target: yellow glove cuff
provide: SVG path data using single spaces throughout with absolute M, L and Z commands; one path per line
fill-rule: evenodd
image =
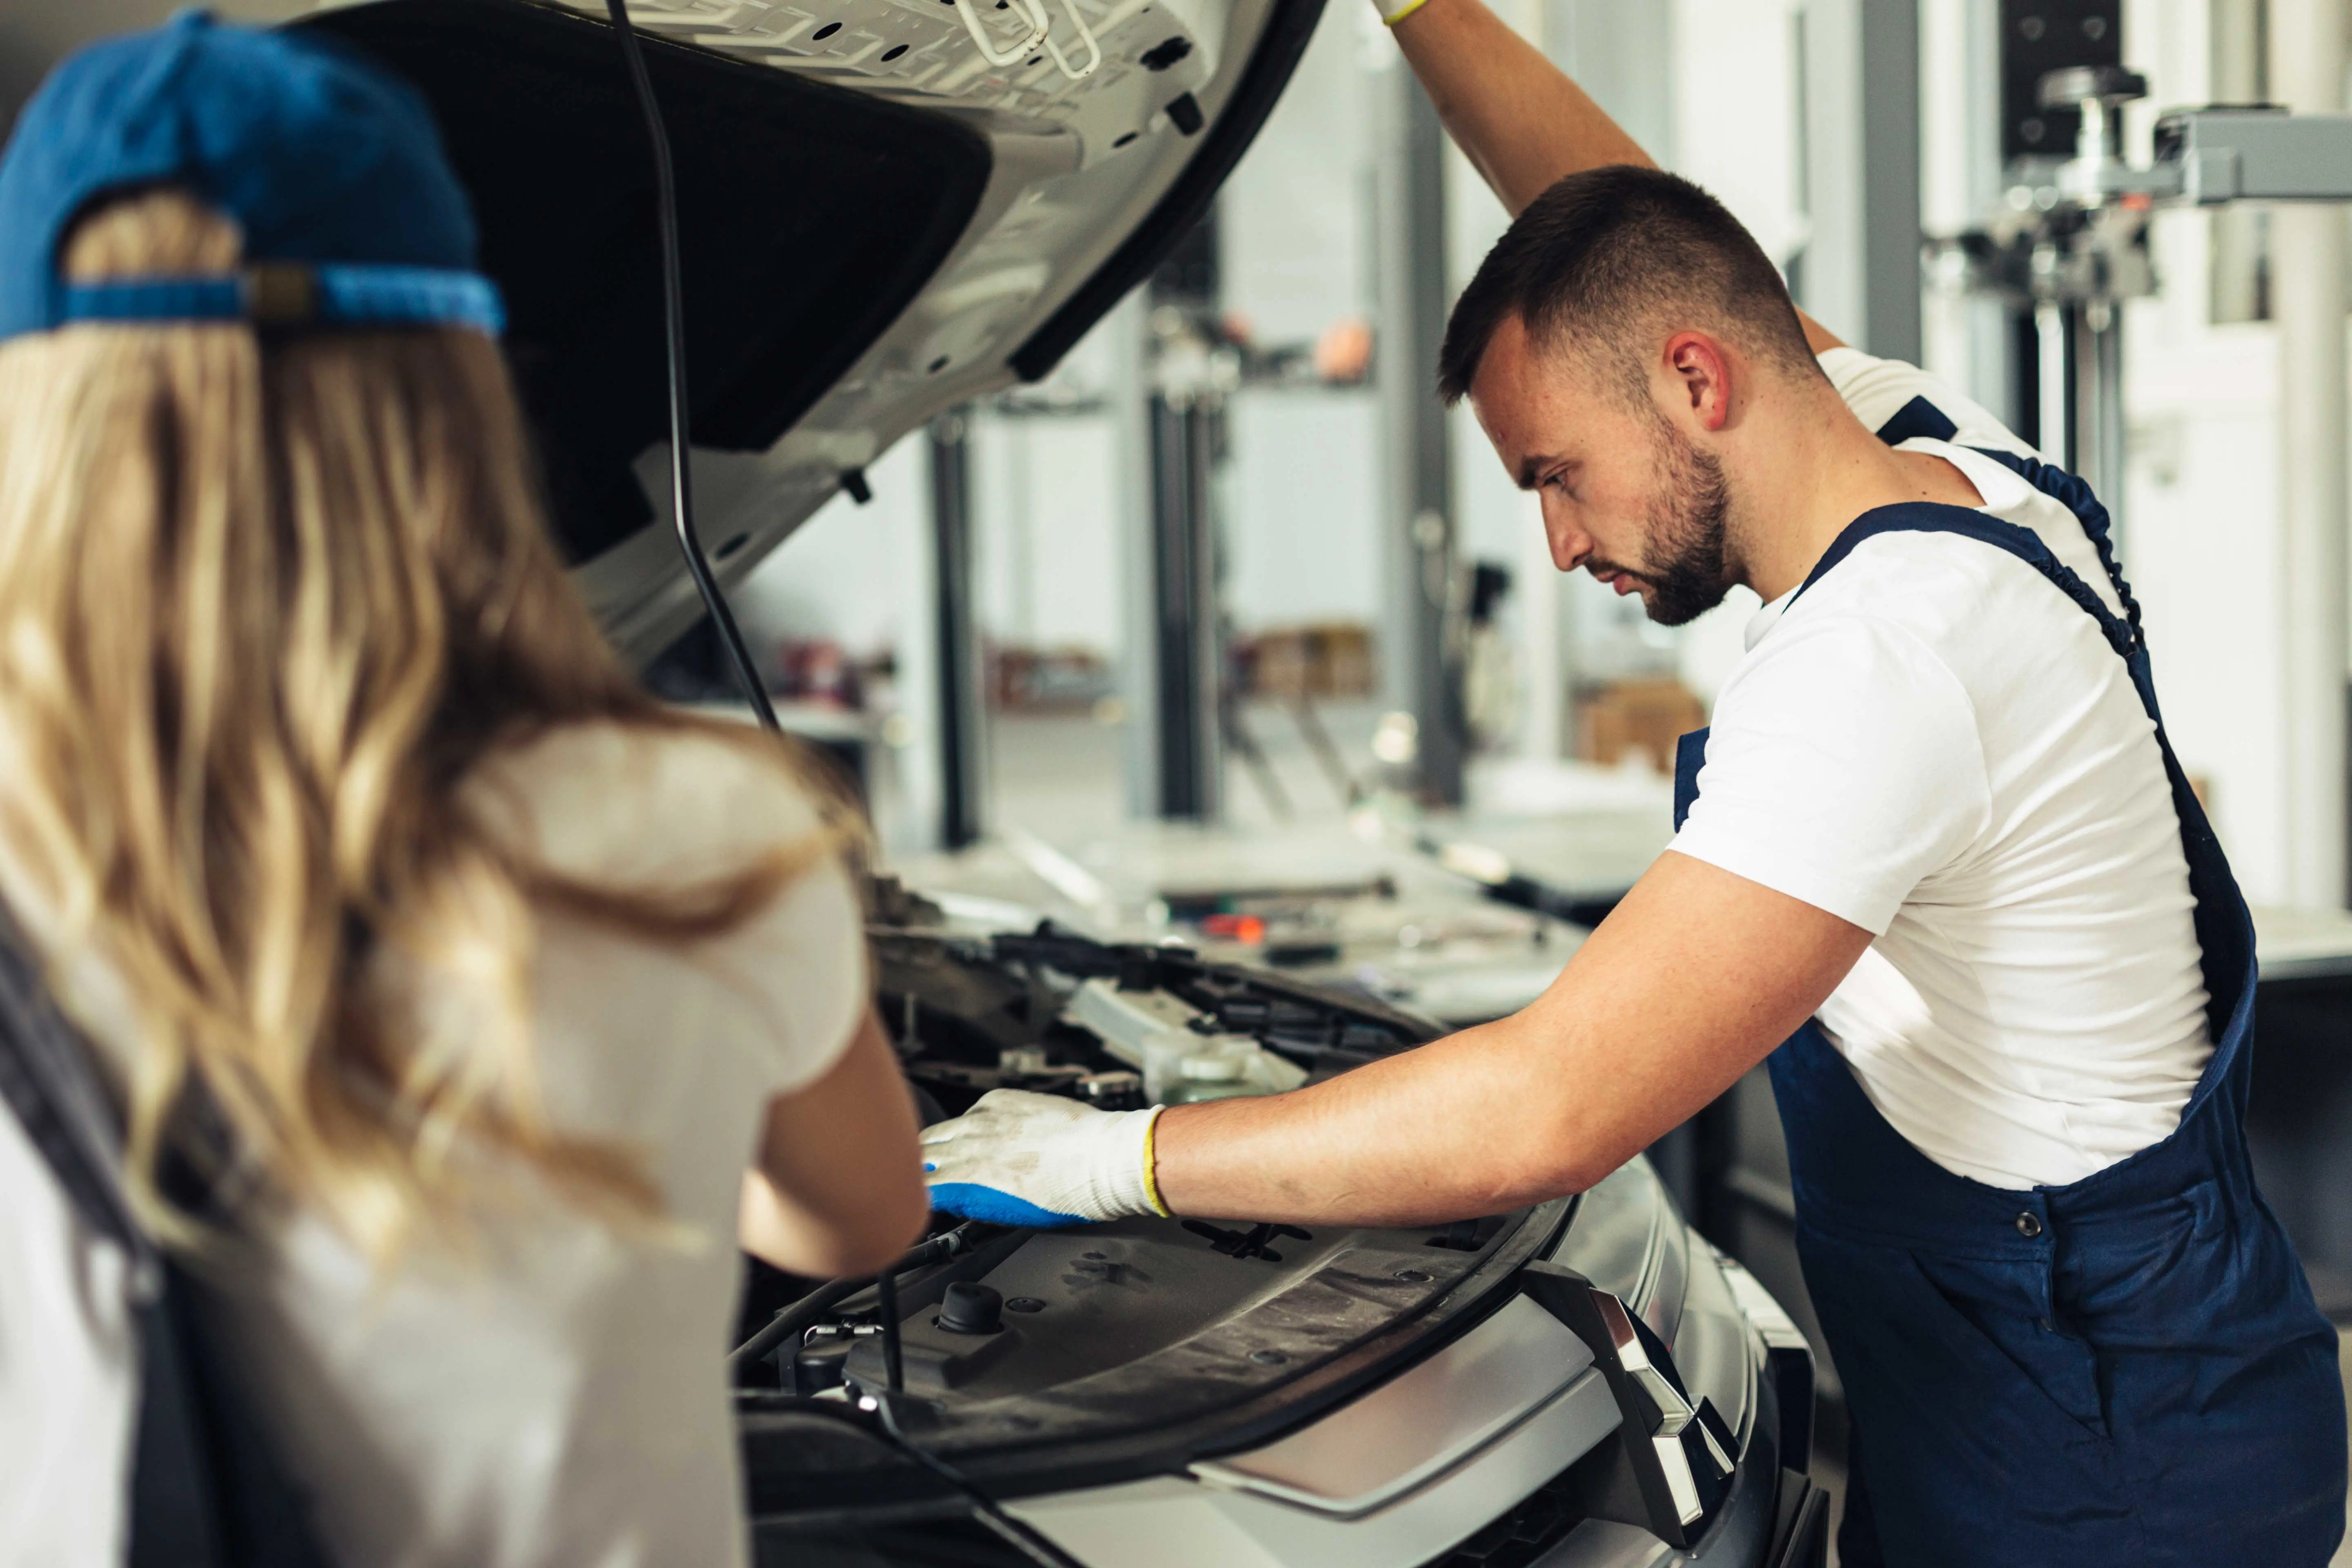
M 1395 11 L 1384 11 L 1381 18 L 1385 26 L 1393 27 L 1425 5 L 1429 0 L 1409 0 Z
M 1154 1212 L 1161 1217 L 1172 1217 L 1159 1190 L 1156 1176 L 1156 1132 L 1158 1121 L 1165 1107 L 1152 1107 L 1146 1130 L 1141 1156 L 1143 1182 L 1145 1194 Z M 1426 0 L 1412 0 L 1417 5 Z

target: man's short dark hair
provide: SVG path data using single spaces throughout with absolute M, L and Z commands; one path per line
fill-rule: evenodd
M 1637 396 L 1645 395 L 1652 337 L 1685 326 L 1715 331 L 1741 349 L 1801 373 L 1819 374 L 1794 307 L 1777 268 L 1744 227 L 1717 199 L 1691 182 L 1661 170 L 1614 164 L 1570 174 L 1553 184 L 1521 213 L 1490 251 L 1454 308 L 1439 357 L 1439 392 L 1449 405 L 1466 395 L 1495 331 L 1510 317 L 1521 319 L 1532 341 L 1545 347 L 1577 345 Z

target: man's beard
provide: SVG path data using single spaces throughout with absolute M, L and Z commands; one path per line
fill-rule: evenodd
M 1645 552 L 1654 564 L 1634 575 L 1652 585 L 1646 611 L 1651 620 L 1666 626 L 1683 626 L 1722 603 L 1735 582 L 1727 552 L 1727 488 L 1720 462 L 1713 454 L 1703 451 L 1671 424 L 1661 418 L 1656 461 L 1657 492 L 1650 506 L 1651 537 Z

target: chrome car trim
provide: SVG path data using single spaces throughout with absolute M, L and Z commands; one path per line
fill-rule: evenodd
M 1533 1302 L 1519 1297 L 1472 1331 L 1390 1381 L 1321 1419 L 1262 1448 L 1191 1466 L 1192 1475 L 1212 1485 L 1252 1491 L 1342 1518 L 1369 1513 L 1461 1463 L 1557 1396 L 1592 1365 L 1593 1354 L 1574 1333 Z
M 1711 1248 L 1703 1241 L 1694 1241 L 1692 1263 L 1678 1335 L 1673 1345 L 1674 1363 L 1692 1400 L 1709 1396 L 1735 1431 L 1746 1431 L 1757 1374 L 1767 1360 L 1755 1325 Z
M 1254 1492 L 1213 1487 L 1192 1478 L 1169 1477 L 1007 1501 L 1004 1508 L 1085 1563 L 1114 1568 L 1420 1568 L 1502 1515 L 1613 1432 L 1620 1417 L 1604 1379 L 1590 1368 L 1529 1417 L 1454 1468 L 1370 1513 L 1349 1519 Z
M 1736 1259 L 1716 1252 L 1717 1271 L 1762 1348 L 1764 1380 L 1776 1394 L 1781 1464 L 1800 1471 L 1809 1470 L 1819 1373 L 1813 1348 L 1791 1317 L 1759 1279 Z
M 1649 1160 L 1638 1155 L 1582 1194 L 1575 1221 L 1546 1259 L 1573 1268 L 1621 1300 L 1671 1347 L 1677 1340 L 1691 1269 L 1686 1230 Z

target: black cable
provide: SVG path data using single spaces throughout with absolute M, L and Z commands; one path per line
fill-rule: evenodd
M 886 1269 L 876 1277 L 875 1285 L 880 1326 L 887 1389 L 894 1396 L 904 1393 L 903 1361 L 895 1270 Z
M 874 1401 L 874 1414 L 882 1431 L 893 1444 L 963 1496 L 985 1526 L 1043 1568 L 1086 1568 L 1083 1564 L 1038 1531 L 1004 1511 L 998 1503 L 952 1467 L 914 1443 L 898 1426 L 894 1397 L 887 1395 Z
M 916 1444 L 898 1426 L 896 1404 L 903 1393 L 903 1368 L 898 1335 L 896 1276 L 930 1262 L 956 1256 L 967 1249 L 971 1221 L 916 1247 L 872 1279 L 884 1325 L 883 1347 L 887 1391 L 861 1402 L 857 1407 L 875 1416 L 873 1427 L 856 1418 L 849 1406 L 824 1401 L 799 1400 L 795 1409 L 848 1422 L 865 1431 L 877 1430 L 887 1441 L 963 1496 L 983 1525 L 1042 1568 L 1086 1568 L 1041 1532 L 1010 1515 L 957 1469 Z M 835 1281 L 787 1310 L 730 1355 L 730 1367 L 739 1367 L 774 1348 L 795 1329 L 814 1321 L 834 1304 L 864 1288 L 868 1281 L 860 1279 Z
M 652 147 L 656 179 L 657 221 L 662 259 L 668 384 L 668 406 L 674 524 L 690 574 L 734 666 L 744 694 L 761 724 L 770 731 L 781 731 L 772 704 L 693 526 L 690 489 L 688 382 L 683 312 L 683 295 L 673 163 L 664 122 L 625 0 L 606 0 L 607 14 L 616 32 L 642 111 Z
M 1036 1529 L 1006 1513 L 1001 1506 L 955 1468 L 913 1443 L 898 1426 L 891 1402 L 886 1398 L 871 1398 L 856 1407 L 837 1402 L 809 1399 L 796 1400 L 789 1408 L 795 1414 L 813 1415 L 845 1424 L 867 1436 L 879 1436 L 886 1443 L 920 1465 L 964 1498 L 984 1525 L 1041 1568 L 1087 1568 Z M 861 1414 L 872 1415 L 872 1421 L 861 1419 Z
M 766 1356 L 787 1340 L 817 1322 L 839 1302 L 866 1287 L 870 1281 L 863 1277 L 830 1282 L 783 1310 L 729 1355 L 730 1374 Z
M 814 1324 L 839 1302 L 876 1283 L 878 1277 L 857 1276 L 829 1282 L 777 1313 L 772 1321 L 730 1353 L 730 1372 L 740 1371 L 774 1350 L 786 1340 Z M 896 1277 L 925 1265 L 958 1256 L 968 1248 L 973 1222 L 967 1222 L 916 1246 L 889 1266 L 894 1289 Z
M 1041 1568 L 1087 1568 L 1084 1564 L 1034 1528 L 1005 1512 L 1001 1506 L 953 1467 L 915 1444 L 899 1427 L 892 1398 L 870 1396 L 855 1407 L 836 1402 L 801 1399 L 792 1406 L 793 1413 L 814 1415 L 846 1424 L 869 1436 L 877 1435 L 961 1495 L 984 1525 Z M 872 1423 L 859 1418 L 861 1413 L 872 1415 Z

